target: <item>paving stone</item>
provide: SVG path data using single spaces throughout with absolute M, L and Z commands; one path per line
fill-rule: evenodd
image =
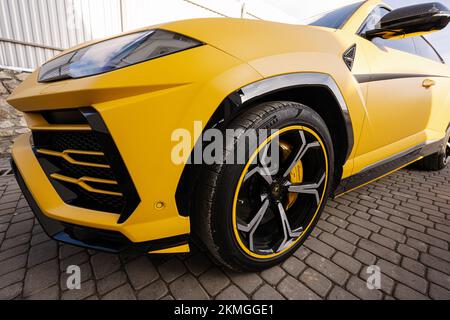
M 36 245 L 47 241 L 51 241 L 55 242 L 55 241 L 51 239 L 43 232 L 40 233 L 32 235 L 31 242 L 30 241 L 31 246 L 35 246 Z
M 382 273 L 422 293 L 426 293 L 427 287 L 427 281 L 420 277 L 407 270 L 400 267 L 389 262 L 381 259 L 378 263 Z
M 160 299 L 165 296 L 168 292 L 168 288 L 166 284 L 161 280 L 157 280 L 157 281 L 151 284 L 145 288 L 141 290 L 138 294 L 138 299 L 141 300 L 156 300 Z
M 40 264 L 31 268 L 27 271 L 24 283 L 24 291 L 23 293 L 25 297 L 30 296 L 42 290 L 54 285 L 58 283 L 59 279 L 59 269 L 57 260 L 52 260 L 47 262 Z
M 431 284 L 430 287 L 429 294 L 432 299 L 437 300 L 446 300 L 446 301 L 450 300 L 450 291 L 443 288 L 437 285 L 433 284 Z
M 82 251 L 85 249 L 74 246 L 63 244 L 59 246 L 59 257 L 60 259 L 64 259 L 69 257 Z
M 230 281 L 226 275 L 221 271 L 217 268 L 212 268 L 203 274 L 199 277 L 199 281 L 211 296 L 215 296 L 219 293 L 230 284 Z
M 312 254 L 307 258 L 306 263 L 308 265 L 312 268 L 320 272 L 328 278 L 332 280 L 340 285 L 344 285 L 350 274 L 342 268 L 337 265 L 329 260 L 319 256 L 316 254 Z
M 239 273 L 227 270 L 225 270 L 225 271 L 229 277 L 230 277 L 234 284 L 235 284 L 243 291 L 247 294 L 249 295 L 254 292 L 257 288 L 261 286 L 263 282 L 260 276 L 254 273 Z
M 181 276 L 186 272 L 186 268 L 185 267 L 181 261 L 175 258 L 173 258 L 158 267 L 159 272 L 162 278 L 167 282 L 171 282 Z
M 0 275 L 3 275 L 22 268 L 26 266 L 27 256 L 26 254 L 22 254 L 17 256 L 16 256 L 0 262 Z
M 23 234 L 28 233 L 31 231 L 34 224 L 34 220 L 26 220 L 28 221 L 24 221 L 16 223 L 10 225 L 7 232 L 6 233 L 6 238 L 12 238 Z
M 364 249 L 372 253 L 381 258 L 383 258 L 394 263 L 399 263 L 401 259 L 401 258 L 400 254 L 396 253 L 396 252 L 378 244 L 374 242 L 366 240 L 367 239 L 361 239 L 360 243 L 359 241 L 359 246 Z
M 277 287 L 277 291 L 284 295 L 287 299 L 292 300 L 320 300 L 320 296 L 319 296 L 300 282 L 294 278 L 289 276 L 282 280 Z
M 328 297 L 329 300 L 347 300 L 345 301 L 354 300 L 358 300 L 358 298 L 349 292 L 341 288 L 342 287 L 335 286 L 330 293 Z
M 443 250 L 439 248 L 434 247 L 430 247 L 429 249 L 429 253 L 434 256 L 446 261 L 450 263 L 450 251 Z
M 272 287 L 268 285 L 265 285 L 259 289 L 254 293 L 253 298 L 255 300 L 285 300 L 285 298 L 278 292 Z
M 286 275 L 286 273 L 283 269 L 278 266 L 276 266 L 269 269 L 265 270 L 261 272 L 261 277 L 271 285 L 275 285 L 279 283 Z
M 448 290 L 450 290 L 450 275 L 447 275 L 439 271 L 432 269 L 428 269 L 427 276 L 428 280 L 445 288 Z
M 32 247 L 31 248 L 28 257 L 28 267 L 31 267 L 46 261 L 53 259 L 57 257 L 57 250 L 58 252 L 57 243 L 54 241 L 48 241 Z
M 216 300 L 248 300 L 248 298 L 237 286 L 233 285 L 231 285 L 220 293 L 217 297 L 216 295 Z
M 207 300 L 209 299 L 208 295 L 197 280 L 191 274 L 187 274 L 173 281 L 169 286 L 171 292 L 175 299 L 180 300 Z
M 322 256 L 329 258 L 334 254 L 336 250 L 330 246 L 317 239 L 310 237 L 305 241 L 304 245 L 308 248 Z
M 306 267 L 305 263 L 295 257 L 291 256 L 282 264 L 282 268 L 288 273 L 294 277 L 298 277 L 300 274 Z
M 16 284 L 0 289 L 0 300 L 11 300 L 19 296 L 22 292 L 23 288 L 23 284 L 21 283 L 16 283 Z
M 347 228 L 347 230 L 353 233 L 358 235 L 359 236 L 364 238 L 368 238 L 369 237 L 371 232 L 368 230 L 362 227 L 355 224 L 350 224 Z
M 25 299 L 30 300 L 36 300 L 41 301 L 54 300 L 58 300 L 60 295 L 59 291 L 59 287 L 57 285 L 53 285 L 55 286 L 50 287 L 30 296 Z
M 210 260 L 205 254 L 201 253 L 197 253 L 197 254 L 190 256 L 185 262 L 185 264 L 189 270 L 193 275 L 198 276 L 210 268 L 212 264 Z
M 125 285 L 115 289 L 109 293 L 102 297 L 102 300 L 136 300 L 136 297 L 133 290 L 129 284 L 125 284 Z
M 429 235 L 422 233 L 424 232 L 419 232 L 415 230 L 410 230 L 409 228 L 406 232 L 407 235 L 411 237 L 421 241 L 427 244 L 446 250 L 448 249 L 448 243 L 445 241 Z
M 338 229 L 335 233 L 336 236 L 354 245 L 356 245 L 360 238 L 360 237 L 355 234 L 344 229 Z
M 305 246 L 301 246 L 294 254 L 294 256 L 303 261 L 307 258 L 306 257 L 310 255 L 311 254 L 311 250 L 310 250 Z
M 448 274 L 450 274 L 450 264 L 444 260 L 443 260 L 431 255 L 424 253 L 420 255 L 420 262 L 427 266 Z
M 346 289 L 354 295 L 358 297 L 363 300 L 380 300 L 382 299 L 382 295 L 381 291 L 377 290 L 370 290 L 367 285 L 367 282 L 360 279 L 354 276 L 352 276 L 348 282 L 346 286 Z
M 120 268 L 121 264 L 119 259 L 116 255 L 103 253 L 99 253 L 91 257 L 91 261 L 93 269 L 94 274 L 97 279 L 101 279 L 116 271 Z
M 395 250 L 397 243 L 393 240 L 385 236 L 378 234 L 373 233 L 370 237 L 370 240 L 383 246 L 388 248 L 392 250 Z
M 394 296 L 396 298 L 400 300 L 428 300 L 428 297 L 402 284 L 398 284 L 395 289 Z
M 26 271 L 24 267 L 23 269 L 16 270 L 6 274 L 0 276 L 0 289 L 2 289 L 6 287 L 21 281 L 24 279 Z
M 376 224 L 361 218 L 354 216 L 350 216 L 347 220 L 352 223 L 359 226 L 364 228 L 373 232 L 377 232 L 382 228 Z
M 428 250 L 428 245 L 425 243 L 419 240 L 412 238 L 407 238 L 407 240 L 406 244 L 411 247 L 416 249 L 418 251 L 423 252 L 427 252 Z
M 331 281 L 324 276 L 318 272 L 310 268 L 309 268 L 304 272 L 303 272 L 300 278 L 301 282 L 306 285 L 316 293 L 322 297 L 324 298 L 331 289 L 333 285 Z
M 345 269 L 354 274 L 358 274 L 358 273 L 361 268 L 362 264 L 357 260 L 350 256 L 346 254 L 341 252 L 338 252 L 333 256 L 332 261 L 341 267 Z
M 127 282 L 127 277 L 125 273 L 120 270 L 102 279 L 97 281 L 97 288 L 99 295 L 103 295 L 122 285 Z
M 23 244 L 25 245 L 22 245 L 15 247 L 0 252 L 0 262 L 4 261 L 8 259 L 19 255 L 24 253 L 28 252 L 29 248 L 29 245 L 27 244 Z
M 422 277 L 424 277 L 425 276 L 426 268 L 423 264 L 407 257 L 404 257 L 402 260 L 401 266 L 406 269 Z
M 25 244 L 29 244 L 29 243 L 31 236 L 30 234 L 23 234 L 16 237 L 3 240 L 3 241 L 1 244 L 0 251 L 4 251 L 14 247 L 19 246 Z
M 360 261 L 367 266 L 373 265 L 374 264 L 376 260 L 376 256 L 369 252 L 365 250 L 358 248 L 354 256 L 356 259 Z
M 319 239 L 336 249 L 336 250 L 341 251 L 349 255 L 352 255 L 356 249 L 356 247 L 352 244 L 348 242 L 329 233 L 322 233 L 319 237 Z
M 143 256 L 126 264 L 125 268 L 129 279 L 132 285 L 135 290 L 139 290 L 156 280 L 159 276 L 157 270 L 146 256 Z

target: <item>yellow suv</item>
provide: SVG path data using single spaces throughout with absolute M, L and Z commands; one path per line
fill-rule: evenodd
M 314 228 L 328 198 L 341 195 L 415 162 L 425 170 L 441 170 L 450 160 L 450 69 L 423 35 L 443 29 L 450 21 L 450 12 L 440 2 L 393 9 L 379 1 L 371 0 L 353 4 L 312 18 L 306 26 L 237 19 L 200 19 L 174 22 L 142 29 L 105 40 L 73 48 L 52 59 L 31 75 L 10 97 L 9 102 L 24 113 L 32 133 L 17 138 L 12 155 L 17 178 L 29 203 L 46 232 L 58 241 L 109 252 L 172 253 L 188 252 L 191 238 L 197 239 L 218 262 L 237 270 L 257 270 L 270 267 L 285 259 L 301 245 Z M 208 151 L 212 159 L 201 159 Z

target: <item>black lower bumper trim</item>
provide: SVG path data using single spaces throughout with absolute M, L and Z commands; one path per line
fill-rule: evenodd
M 15 163 L 11 159 L 11 166 L 14 172 L 17 181 L 30 207 L 47 235 L 54 240 L 76 246 L 110 253 L 140 253 L 142 254 L 187 244 L 189 239 L 189 234 L 145 242 L 134 243 L 121 233 L 116 231 L 103 230 L 65 223 L 49 218 L 43 214 L 33 197 Z

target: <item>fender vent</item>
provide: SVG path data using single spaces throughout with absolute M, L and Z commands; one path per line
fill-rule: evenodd
M 346 51 L 345 52 L 343 55 L 343 59 L 345 63 L 351 72 L 353 67 L 356 55 L 356 44 L 355 44 Z

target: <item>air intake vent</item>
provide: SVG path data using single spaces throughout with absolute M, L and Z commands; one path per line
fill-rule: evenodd
M 68 129 L 48 130 L 33 130 L 34 151 L 44 171 L 57 192 L 65 203 L 73 206 L 120 215 L 118 223 L 124 223 L 135 210 L 140 201 L 139 196 L 117 148 L 107 128 L 99 114 L 92 107 L 79 109 L 45 113 L 46 117 L 51 124 L 70 124 L 89 123 L 87 130 L 72 130 Z
M 354 63 L 356 55 L 356 44 L 351 47 L 343 54 L 343 58 L 345 63 L 349 69 L 351 71 L 353 68 Z

